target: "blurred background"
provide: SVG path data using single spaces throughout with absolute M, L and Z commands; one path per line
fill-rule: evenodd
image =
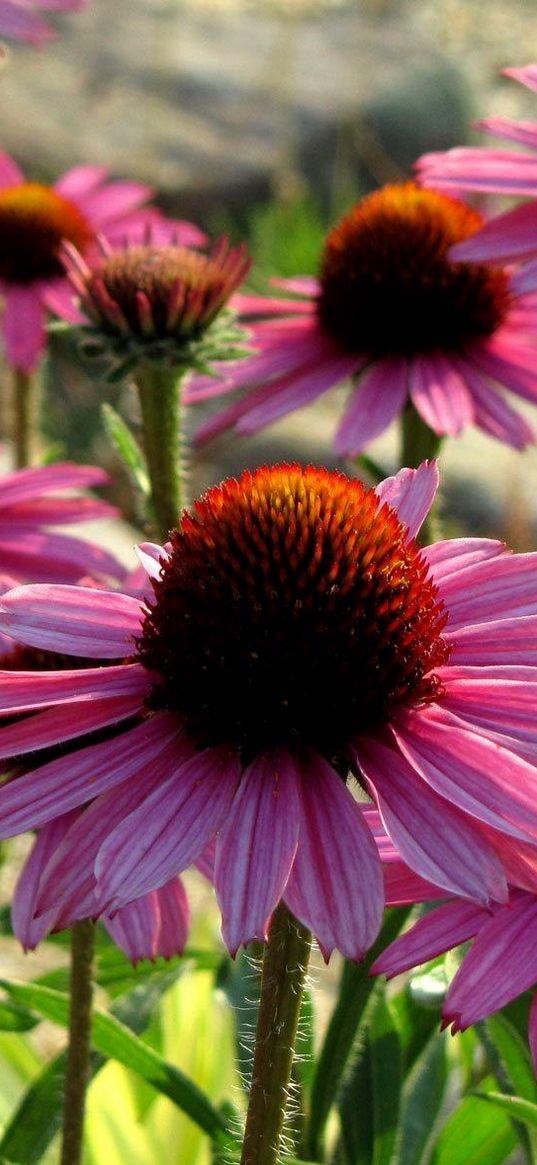
M 44 53 L 18 46 L 9 51 L 2 74 L 2 144 L 32 177 L 48 181 L 70 166 L 84 162 L 104 164 L 116 175 L 151 182 L 165 211 L 196 221 L 211 233 L 226 231 L 236 240 L 246 237 L 256 262 L 252 285 L 264 290 L 271 276 L 315 272 L 326 227 L 361 195 L 379 184 L 407 177 L 418 154 L 472 140 L 471 119 L 496 114 L 536 118 L 535 96 L 499 74 L 504 66 L 526 64 L 536 52 L 537 9 L 533 0 L 489 0 L 485 14 L 477 0 L 280 0 L 92 0 L 85 13 L 61 20 L 61 37 Z M 506 532 L 520 549 L 533 542 L 537 520 L 537 453 L 516 454 L 472 430 L 461 440 L 450 443 L 445 462 L 447 504 L 456 524 L 471 524 L 475 533 Z M 267 430 L 259 439 L 214 443 L 193 466 L 195 490 L 231 471 L 283 456 L 333 463 L 330 438 L 336 420 L 335 393 Z M 50 435 L 62 452 L 83 460 L 106 459 L 99 414 L 102 387 L 73 370 L 67 341 L 57 341 L 48 379 L 53 388 L 46 411 Z M 396 447 L 390 433 L 372 447 L 372 454 L 389 468 L 395 463 Z M 115 405 L 130 407 L 117 391 Z

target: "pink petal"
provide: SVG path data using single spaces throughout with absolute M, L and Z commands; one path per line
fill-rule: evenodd
M 404 757 L 377 741 L 359 740 L 356 750 L 361 769 L 376 795 L 384 826 L 404 861 L 421 877 L 446 890 L 487 904 L 490 899 L 506 900 L 507 886 L 501 865 L 482 835 L 465 819 L 464 815 L 427 787 Z
M 57 911 L 54 907 L 39 918 L 35 919 L 36 907 L 36 899 L 42 873 L 76 814 L 71 812 L 42 827 L 34 843 L 17 882 L 11 910 L 11 920 L 14 933 L 26 950 L 34 949 L 38 944 L 53 928 Z
M 30 285 L 26 286 L 11 284 L 4 290 L 5 302 L 3 326 L 7 360 L 9 366 L 30 374 L 37 365 L 46 345 L 46 339 L 44 327 L 44 315 L 38 292 Z
M 5 151 L 0 151 L 0 188 L 6 188 L 19 185 L 25 183 L 26 179 L 22 171 L 16 162 Z
M 386 906 L 412 905 L 414 904 L 438 899 L 441 892 L 437 886 L 416 874 L 402 861 L 383 864 L 383 872 Z
M 456 244 L 450 251 L 450 258 L 456 261 L 476 262 L 498 260 L 503 263 L 519 261 L 524 258 L 533 256 L 537 251 L 537 205 L 533 203 L 524 203 L 492 219 L 475 235 L 461 243 Z M 533 183 L 533 197 L 537 196 L 537 176 Z
M 309 366 L 279 382 L 266 387 L 264 400 L 254 404 L 250 398 L 250 407 L 236 422 L 237 433 L 251 434 L 297 409 L 311 403 L 333 386 L 341 382 L 358 369 L 359 363 L 356 358 L 345 354 L 328 359 Z
M 384 900 L 382 869 L 374 840 L 359 806 L 335 771 L 318 754 L 310 753 L 301 763 L 301 816 L 298 848 L 292 871 L 284 893 L 285 902 L 303 924 L 310 928 L 318 940 L 325 959 L 336 949 L 351 959 L 360 960 L 374 941 L 381 925 Z
M 394 735 L 401 751 L 419 775 L 441 796 L 470 815 L 511 836 L 532 840 L 537 836 L 537 769 L 509 751 L 462 726 L 457 718 L 439 706 L 431 705 L 417 711 L 400 709 L 395 717 Z
M 52 586 L 35 584 L 16 588 L 0 599 L 0 628 L 19 642 L 45 650 L 91 658 L 108 659 L 121 658 L 132 654 L 135 636 L 140 632 L 141 607 L 137 599 L 119 593 L 71 586 Z
M 374 963 L 371 969 L 374 974 L 383 973 L 389 978 L 422 964 L 474 937 L 482 925 L 490 919 L 490 913 L 482 908 L 466 902 L 454 901 L 441 906 L 429 912 L 402 936 L 393 941 Z
M 169 778 L 146 799 L 140 809 L 133 811 L 110 835 L 100 850 L 96 865 L 99 895 L 111 906 L 119 906 L 163 884 L 194 862 L 226 819 L 239 778 L 239 760 L 223 748 L 210 748 L 196 753 L 182 764 L 180 756 Z
M 157 946 L 157 955 L 164 958 L 169 959 L 182 953 L 186 944 L 190 922 L 190 910 L 187 895 L 182 880 L 176 877 L 156 891 L 160 909 L 161 923 Z
M 459 628 L 504 619 L 537 614 L 537 553 L 505 555 L 478 563 L 464 571 L 463 576 L 456 574 L 443 578 L 439 588 L 440 594 L 449 611 L 448 631 L 452 632 Z
M 512 278 L 511 283 L 512 290 L 515 295 L 521 296 L 534 293 L 537 289 L 537 260 L 533 258 L 533 261 L 526 264 L 517 271 Z M 534 247 L 537 249 L 537 242 Z
M 485 344 L 473 347 L 466 361 L 474 363 L 480 371 L 535 405 L 537 401 L 537 371 L 535 363 L 535 348 L 528 346 L 505 344 L 498 336 Z
M 0 671 L 0 717 L 33 710 L 54 704 L 79 704 L 87 700 L 133 696 L 138 697 L 141 705 L 151 683 L 150 675 L 140 664 L 122 664 L 105 668 L 92 668 L 68 670 L 57 672 L 28 672 Z
M 85 575 L 121 579 L 125 576 L 125 568 L 114 556 L 97 545 L 70 536 L 29 529 L 23 526 L 18 530 L 15 522 L 7 533 L 6 523 L 0 523 L 0 559 L 4 569 L 17 578 L 27 581 L 37 577 L 41 583 L 75 583 Z
M 0 513 L 4 506 L 12 507 L 26 501 L 40 499 L 42 494 L 57 491 L 76 490 L 109 484 L 110 478 L 105 471 L 97 467 L 77 465 L 67 462 L 50 465 L 22 469 L 12 473 L 3 475 L 0 479 Z
M 156 760 L 177 732 L 177 725 L 163 713 L 134 728 L 118 733 L 117 737 L 85 748 L 52 761 L 29 773 L 12 780 L 0 789 L 0 837 L 5 838 L 36 828 L 114 787 L 127 778 L 134 779 Z
M 402 469 L 394 476 L 387 478 L 377 486 L 375 491 L 381 503 L 390 505 L 396 512 L 400 520 L 407 525 L 410 537 L 415 538 L 431 508 L 438 488 L 439 480 L 438 466 L 436 461 L 425 461 L 416 469 Z
M 535 1074 L 537 1075 L 537 996 L 534 996 L 530 1006 L 528 1031 L 529 1045 Z
M 520 892 L 509 905 L 504 907 L 481 927 L 470 952 L 466 956 L 450 986 L 442 1011 L 447 1020 L 453 1019 L 457 1031 L 483 1019 L 501 1008 L 534 985 L 537 980 L 537 897 Z
M 158 944 L 161 921 L 157 892 L 155 891 L 117 910 L 113 917 L 104 916 L 103 921 L 107 929 L 118 946 L 122 949 L 134 965 L 143 959 L 156 959 L 158 952 Z
M 314 298 L 319 294 L 321 286 L 319 279 L 313 276 L 295 276 L 290 278 L 272 278 L 270 282 L 273 286 L 277 286 L 290 292 Z
M 3 727 L 0 736 L 0 758 L 8 759 L 43 749 L 55 744 L 80 737 L 139 714 L 141 710 L 139 695 L 121 697 L 92 700 L 85 703 L 73 703 L 69 707 L 61 706 L 40 713 L 28 719 Z
M 108 224 L 114 222 L 138 207 L 151 198 L 153 193 L 152 188 L 142 183 L 130 181 L 107 182 L 101 187 L 92 189 L 78 196 L 77 200 L 82 210 L 94 227 L 106 235 Z
M 169 556 L 165 548 L 157 544 L 151 543 L 141 543 L 135 550 L 140 562 L 148 576 L 155 579 L 160 577 L 163 563 Z
M 478 147 L 457 147 L 446 152 L 423 155 L 419 160 L 416 167 L 421 184 L 442 190 L 469 191 L 480 191 L 492 193 L 534 196 L 537 188 L 537 160 L 532 154 L 518 153 L 509 150 Z
M 222 913 L 222 931 L 224 940 L 233 958 L 240 946 L 255 940 L 266 941 L 269 918 L 282 897 L 296 851 L 300 811 L 297 773 L 291 757 L 282 752 L 262 755 L 250 765 L 244 774 L 230 810 L 217 841 L 215 873 L 215 889 Z
M 510 67 L 502 70 L 502 74 L 513 79 L 526 86 L 532 90 L 537 92 L 537 65 L 532 64 L 522 67 Z
M 451 662 L 456 665 L 537 665 L 537 623 L 534 615 L 481 623 L 475 626 L 464 627 L 450 632 L 449 628 L 444 631 L 443 636 L 452 646 Z
M 485 133 L 532 148 L 537 150 L 537 123 L 530 121 L 523 121 L 501 116 L 497 116 L 484 119 L 480 119 L 473 123 L 473 128 Z
M 403 410 L 408 394 L 408 373 L 407 362 L 403 360 L 385 358 L 376 363 L 362 376 L 359 386 L 353 391 L 351 398 L 335 436 L 335 450 L 341 456 L 354 456 L 360 453 L 366 445 L 386 429 L 392 421 Z
M 518 449 L 522 449 L 535 442 L 535 433 L 528 421 L 514 410 L 504 399 L 500 392 L 487 382 L 486 378 L 466 360 L 463 366 L 463 376 L 474 402 L 474 422 L 486 433 Z M 464 362 L 459 361 L 459 368 Z
M 465 427 L 473 421 L 474 412 L 470 393 L 462 378 L 451 361 L 440 353 L 433 353 L 428 356 L 416 357 L 411 362 L 408 380 L 408 388 L 413 405 L 425 422 L 437 435 L 459 435 Z
M 54 185 L 54 189 L 65 197 L 76 201 L 82 196 L 86 195 L 98 188 L 105 180 L 108 174 L 107 168 L 93 165 L 79 165 L 68 170 Z
M 447 684 L 442 703 L 452 713 L 470 719 L 474 723 L 497 732 L 502 732 L 537 742 L 537 719 L 535 713 L 537 702 L 537 690 L 534 685 L 537 681 L 537 668 L 532 683 L 526 681 L 507 680 L 503 678 L 482 678 L 480 674 L 474 678 L 453 679 Z
M 456 574 L 460 575 L 476 563 L 497 557 L 508 553 L 505 543 L 498 540 L 475 538 L 459 538 L 439 541 L 424 548 L 422 552 L 428 563 L 432 578 L 438 584 Z
M 54 35 L 52 29 L 36 13 L 21 7 L 10 0 L 1 0 L 0 7 L 0 36 L 22 41 L 41 47 Z
M 41 302 L 48 312 L 74 325 L 86 324 L 86 319 L 77 305 L 77 298 L 73 286 L 65 280 L 60 279 L 44 286 L 41 295 Z

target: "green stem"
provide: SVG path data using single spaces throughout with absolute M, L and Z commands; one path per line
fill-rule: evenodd
M 420 416 L 412 404 L 408 404 L 402 415 L 402 431 L 400 463 L 402 467 L 416 468 L 425 460 L 433 458 L 439 453 L 442 438 L 433 432 Z
M 183 487 L 184 467 L 182 463 L 181 428 L 181 373 L 167 365 L 147 362 L 139 367 L 134 376 L 138 391 L 142 416 L 143 441 L 151 487 L 151 503 L 156 533 L 159 538 L 166 540 L 170 530 L 178 525 L 182 509 L 185 504 Z
M 38 378 L 36 374 L 28 373 L 16 367 L 13 371 L 13 439 L 15 463 L 17 469 L 23 468 L 31 464 L 36 455 L 38 431 Z
M 276 1165 L 280 1158 L 280 1141 L 287 1106 L 302 995 L 311 945 L 311 933 L 296 920 L 282 901 L 274 913 L 264 954 L 252 1078 L 241 1161 L 241 1165 Z
M 95 939 L 95 926 L 89 919 L 75 923 L 72 929 L 71 952 L 71 970 L 69 1040 L 65 1081 L 61 1165 L 81 1165 L 86 1090 L 90 1072 L 90 1049 L 92 985 L 92 969 Z

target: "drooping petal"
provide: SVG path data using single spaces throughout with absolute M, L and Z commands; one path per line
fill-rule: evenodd
M 127 730 L 113 739 L 81 749 L 77 752 L 52 761 L 29 773 L 12 780 L 0 789 L 0 838 L 6 838 L 40 826 L 71 809 L 81 805 L 130 777 L 134 780 L 146 765 L 152 764 L 177 732 L 177 726 L 164 714 L 158 714 L 139 726 Z
M 537 835 L 537 769 L 506 749 L 466 728 L 443 707 L 431 705 L 418 710 L 402 709 L 394 715 L 393 733 L 401 751 L 419 775 L 442 797 L 472 816 L 509 835 L 532 841 Z
M 455 1030 L 461 1030 L 498 1010 L 534 985 L 537 980 L 537 896 L 520 892 L 508 906 L 504 907 L 481 927 L 470 952 L 466 956 L 451 984 L 442 1010 L 446 1020 L 454 1022 Z M 517 950 L 523 951 L 523 958 L 512 957 Z
M 318 940 L 325 959 L 336 948 L 349 958 L 357 960 L 362 958 L 377 936 L 381 923 L 384 900 L 382 869 L 374 839 L 359 806 L 334 770 L 318 754 L 310 753 L 300 763 L 301 787 L 301 816 L 298 848 L 292 871 L 284 893 L 285 902 L 305 926 L 310 928 Z
M 119 697 L 138 696 L 141 705 L 150 685 L 150 676 L 140 664 L 131 664 L 58 672 L 28 672 L 0 671 L 0 716 L 32 711 L 55 704 L 81 703 L 89 700 L 114 699 Z
M 463 379 L 448 358 L 439 353 L 414 357 L 410 365 L 408 383 L 410 396 L 414 406 L 427 425 L 437 434 L 458 435 L 474 420 L 474 412 L 471 395 Z
M 134 597 L 120 593 L 73 586 L 53 586 L 36 584 L 15 588 L 0 599 L 0 629 L 19 642 L 45 650 L 97 659 L 119 659 L 132 654 L 135 636 L 140 632 L 141 607 Z
M 426 962 L 472 938 L 491 916 L 484 908 L 462 901 L 454 901 L 445 904 L 429 912 L 403 935 L 392 942 L 373 964 L 371 973 L 381 973 L 390 978 Z
M 353 392 L 335 436 L 335 449 L 340 456 L 354 456 L 361 452 L 365 446 L 383 432 L 402 411 L 408 395 L 408 372 L 406 360 L 386 358 L 375 363 L 362 377 L 359 385 Z
M 389 504 L 396 512 L 400 520 L 406 524 L 412 538 L 416 537 L 433 504 L 439 484 L 438 466 L 436 461 L 425 461 L 416 469 L 403 468 L 395 475 L 386 479 L 377 486 L 375 491 L 381 502 Z
M 159 903 L 161 923 L 157 946 L 157 955 L 167 959 L 183 953 L 186 944 L 190 922 L 190 909 L 188 899 L 182 879 L 175 877 L 156 891 Z
M 403 859 L 416 873 L 445 890 L 487 904 L 490 899 L 506 900 L 507 886 L 500 862 L 477 828 L 473 828 L 464 815 L 429 788 L 403 756 L 380 742 L 364 739 L 356 743 L 356 751 L 360 766 L 369 784 L 376 793 L 384 826 Z
M 224 748 L 211 748 L 195 753 L 187 760 L 170 769 L 170 776 L 146 799 L 141 807 L 129 814 L 111 834 L 101 848 L 96 863 L 99 893 L 104 903 L 114 908 L 159 887 L 193 863 L 226 819 L 239 780 L 239 763 L 237 757 Z
M 270 917 L 282 896 L 296 852 L 300 812 L 297 774 L 291 757 L 282 752 L 262 754 L 250 765 L 243 776 L 229 813 L 218 838 L 214 879 L 216 892 L 222 912 L 222 931 L 224 940 L 233 958 L 240 946 L 256 939 L 264 942 Z
M 34 949 L 53 927 L 58 909 L 54 907 L 36 919 L 36 903 L 40 882 L 43 872 L 76 815 L 76 811 L 58 818 L 43 827 L 40 831 L 34 843 L 17 882 L 11 909 L 11 919 L 13 931 L 25 950 Z
M 10 284 L 9 289 L 4 291 L 5 299 L 3 326 L 7 360 L 9 366 L 29 374 L 34 370 L 45 347 L 44 313 L 39 296 L 34 287 L 14 284 Z

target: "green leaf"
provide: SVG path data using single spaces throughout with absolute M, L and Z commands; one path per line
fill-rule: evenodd
M 417 1059 L 404 1087 L 395 1158 L 397 1165 L 419 1165 L 423 1161 L 426 1147 L 431 1137 L 431 1133 L 441 1108 L 448 1076 L 445 1033 L 436 1033 L 430 1040 L 421 1056 Z
M 527 1044 L 513 1025 L 499 1012 L 487 1020 L 484 1025 L 488 1037 L 487 1048 L 490 1055 L 490 1047 L 492 1043 L 496 1053 L 495 1061 L 490 1065 L 497 1078 L 503 1091 L 507 1091 L 533 1102 L 537 1103 L 537 1085 Z M 480 1035 L 481 1025 L 475 1025 Z
M 399 908 L 386 912 L 384 924 L 378 939 L 362 963 L 358 965 L 345 959 L 338 998 L 316 1066 L 311 1093 L 311 1109 L 306 1144 L 308 1153 L 314 1159 L 321 1159 L 321 1149 L 325 1126 L 356 1038 L 365 1008 L 375 984 L 375 979 L 369 975 L 369 969 L 377 956 L 398 934 L 411 908 Z
M 379 993 L 368 1033 L 370 1045 L 371 1072 L 373 1101 L 373 1150 L 372 1165 L 389 1165 L 395 1141 L 399 1111 L 402 1082 L 402 1058 L 400 1042 L 392 1014 L 386 998 L 386 987 Z
M 537 1105 L 521 1097 L 509 1095 L 497 1092 L 486 1092 L 476 1091 L 472 1094 L 481 1101 L 484 1101 L 500 1109 L 508 1114 L 512 1119 L 520 1121 L 532 1129 L 537 1127 Z
M 374 1134 L 373 1125 L 373 1102 L 370 1045 L 367 1032 L 363 1031 L 355 1046 L 352 1070 L 347 1075 L 338 1098 L 338 1106 L 341 1128 L 341 1148 L 347 1165 L 370 1165 L 373 1157 Z
M 405 1076 L 428 1044 L 434 1032 L 440 1032 L 440 1006 L 433 1008 L 429 1005 L 425 1005 L 408 982 L 403 988 L 390 998 L 390 1005 L 395 1016 L 404 1057 Z
M 38 1022 L 36 1016 L 27 1008 L 9 1001 L 0 1001 L 0 1030 L 14 1032 L 18 1031 L 20 1032 L 32 1030 Z
M 61 1128 L 63 1108 L 64 1088 L 64 1077 L 67 1057 L 65 1050 L 46 1066 L 24 1094 L 8 1125 L 5 1129 L 0 1144 L 0 1164 L 5 1161 L 19 1161 L 25 1165 L 38 1165 L 54 1137 Z M 92 1078 L 105 1061 L 103 1057 L 93 1053 L 91 1059 L 90 1075 Z
M 430 1165 L 502 1165 L 517 1143 L 517 1139 L 512 1123 L 505 1114 L 492 1105 L 485 1105 L 480 1098 L 470 1095 L 463 1100 L 441 1130 L 430 1158 Z M 481 1096 L 486 1095 L 493 1086 L 493 1080 L 489 1077 L 481 1082 Z
M 92 1027 L 92 1043 L 94 1048 L 104 1056 L 115 1059 L 147 1080 L 156 1090 L 165 1095 L 183 1111 L 213 1139 L 226 1140 L 229 1136 L 225 1122 L 204 1093 L 190 1080 L 115 1018 L 107 1013 L 94 1009 Z M 69 1011 L 69 999 L 67 995 L 37 984 L 14 984 L 0 979 L 0 984 L 15 1001 L 33 1008 L 46 1018 L 67 1027 Z
M 139 491 L 145 499 L 150 495 L 150 483 L 145 458 L 133 435 L 121 417 L 109 403 L 103 403 L 102 408 L 103 422 L 108 435 L 115 447 L 124 464 L 130 473 Z

